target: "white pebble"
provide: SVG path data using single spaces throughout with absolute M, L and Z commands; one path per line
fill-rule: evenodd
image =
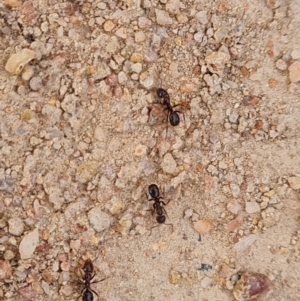
M 89 211 L 88 214 L 88 218 L 90 223 L 92 227 L 96 232 L 100 232 L 110 227 L 111 219 L 109 215 L 102 211 L 101 212 L 101 208 L 97 207 L 95 207 Z
M 291 54 L 292 59 L 296 60 L 299 59 L 300 59 L 300 50 L 293 50 Z
M 136 63 L 131 66 L 131 70 L 136 73 L 140 73 L 142 70 L 142 64 L 140 63 Z
M 16 236 L 21 236 L 24 231 L 24 225 L 23 221 L 19 217 L 15 217 L 8 220 L 9 228 L 9 233 Z
M 258 203 L 254 202 L 246 202 L 246 212 L 250 214 L 258 212 L 260 212 L 260 207 Z
M 33 254 L 39 242 L 39 235 L 38 230 L 36 227 L 35 229 L 24 236 L 19 246 L 19 251 L 21 259 L 29 259 Z
M 35 52 L 29 49 L 25 49 L 27 48 L 23 49 L 17 53 L 11 55 L 7 62 L 5 66 L 6 71 L 10 72 L 9 73 L 17 75 L 21 73 L 26 64 L 35 58 Z
M 280 59 L 279 58 L 276 62 L 276 65 L 277 69 L 282 70 L 282 71 L 287 69 L 287 64 L 284 60 Z
M 26 81 L 29 81 L 32 77 L 34 74 L 34 68 L 31 66 L 27 65 L 24 69 L 23 73 L 22 74 L 22 79 Z
M 177 166 L 176 162 L 173 157 L 170 153 L 168 153 L 164 156 L 161 166 L 164 172 L 171 174 L 173 174 L 176 170 L 176 166 Z
M 207 14 L 207 12 L 205 11 L 202 11 L 198 12 L 195 16 L 195 17 L 199 22 L 200 20 L 200 23 L 205 25 L 206 24 L 208 23 Z
M 160 25 L 169 25 L 173 24 L 173 20 L 166 11 L 161 10 L 157 9 L 155 9 L 156 16 L 157 22 Z
M 239 251 L 243 251 L 245 250 L 254 243 L 257 239 L 257 235 L 253 234 L 252 234 L 248 236 L 240 239 L 234 246 L 234 250 Z
M 41 89 L 42 87 L 42 78 L 39 76 L 36 76 L 32 77 L 29 83 L 30 88 L 34 91 L 37 91 Z
M 127 78 L 126 74 L 122 71 L 118 74 L 118 82 L 122 85 L 126 83 L 128 78 Z

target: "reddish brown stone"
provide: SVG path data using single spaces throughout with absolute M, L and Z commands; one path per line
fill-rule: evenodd
M 193 70 L 193 74 L 195 75 L 199 75 L 201 72 L 201 67 L 198 65 L 194 67 Z
M 11 266 L 9 262 L 5 260 L 1 260 L 0 263 L 0 280 L 2 280 L 10 278 L 10 277 L 12 273 L 12 271 Z
M 19 293 L 25 298 L 29 300 L 34 300 L 36 296 L 36 294 L 31 286 L 26 286 L 28 287 L 23 287 L 18 290 Z
M 251 95 L 249 96 L 247 96 L 243 98 L 243 104 L 246 105 L 255 105 L 257 104 L 259 100 L 258 97 Z
M 25 1 L 22 6 L 21 13 L 23 16 L 23 20 L 24 24 L 28 26 L 32 26 L 36 21 L 39 15 L 38 11 L 35 9 L 31 1 Z
M 267 53 L 271 59 L 272 58 L 274 57 L 274 53 L 273 50 L 268 50 Z
M 257 120 L 255 124 L 255 128 L 257 129 L 261 129 L 263 125 L 263 124 L 261 120 Z
M 246 67 L 245 68 L 244 66 L 240 68 L 241 72 L 244 77 L 249 76 L 249 72 Z
M 42 277 L 45 281 L 46 282 L 49 284 L 51 284 L 53 280 L 53 278 L 52 271 L 49 269 L 45 269 L 42 273 Z
M 273 88 L 277 86 L 278 82 L 276 79 L 270 79 L 268 83 L 270 88 Z

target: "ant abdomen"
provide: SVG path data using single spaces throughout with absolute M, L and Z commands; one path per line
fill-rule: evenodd
M 157 222 L 160 224 L 166 223 L 165 222 L 166 218 L 164 215 L 158 215 L 156 218 Z
M 87 290 L 84 291 L 86 292 L 84 292 L 82 297 L 82 301 L 93 301 L 94 297 L 93 298 L 93 293 L 91 291 Z
M 180 121 L 180 120 L 179 116 L 177 112 L 172 112 L 174 113 L 171 113 L 169 117 L 171 125 L 174 126 L 175 126 L 179 125 Z

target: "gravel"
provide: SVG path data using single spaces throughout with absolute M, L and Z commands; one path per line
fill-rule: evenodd
M 260 1 L 254 4 L 246 0 L 228 2 L 163 0 L 123 1 L 83 1 L 5 0 L 0 5 L 0 56 L 3 69 L 0 75 L 0 250 L 2 256 L 0 297 L 9 300 L 77 300 L 83 287 L 74 285 L 73 280 L 83 276 L 78 272 L 87 258 L 91 259 L 98 279 L 108 278 L 101 284 L 92 286 L 100 300 L 128 299 L 133 300 L 146 300 L 163 295 L 168 300 L 183 300 L 191 293 L 205 299 L 232 300 L 235 285 L 233 279 L 243 271 L 266 273 L 273 283 L 266 300 L 298 299 L 294 284 L 299 282 L 299 213 L 300 207 L 299 158 L 299 44 L 298 19 L 300 8 L 297 1 Z M 180 113 L 180 124 L 174 127 L 166 123 L 169 111 L 157 96 L 156 88 L 163 88 L 168 92 L 171 106 Z M 147 186 L 156 182 L 160 189 L 162 212 L 148 201 Z M 202 262 L 214 263 L 212 270 L 205 272 L 196 270 Z M 166 225 L 157 223 L 157 213 L 166 215 Z M 289 283 L 284 292 L 280 289 L 283 283 Z M 160 279 L 159 287 L 153 283 L 153 279 Z
M 17 217 L 8 220 L 9 229 L 9 233 L 16 236 L 21 236 L 23 234 L 25 227 L 25 226 L 22 219 Z

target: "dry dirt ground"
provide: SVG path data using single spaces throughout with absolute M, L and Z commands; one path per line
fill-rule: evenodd
M 234 0 L 230 1 L 186 0 L 129 0 L 125 1 L 41 0 L 0 0 L 0 288 L 0 300 L 76 300 L 84 286 L 78 282 L 80 269 L 87 258 L 93 261 L 98 280 L 108 278 L 91 286 L 102 301 L 143 301 L 166 300 L 217 301 L 250 300 L 238 295 L 237 278 L 244 272 L 265 274 L 269 279 L 269 291 L 259 299 L 267 301 L 300 301 L 300 295 L 300 138 L 299 127 L 300 105 L 300 0 Z M 148 185 L 157 184 L 164 199 L 167 216 L 166 225 L 157 226 L 156 215 L 150 212 L 153 202 L 148 202 Z M 180 124 L 174 127 L 166 122 L 167 112 L 155 93 L 159 87 L 167 90 L 172 103 L 180 113 Z

